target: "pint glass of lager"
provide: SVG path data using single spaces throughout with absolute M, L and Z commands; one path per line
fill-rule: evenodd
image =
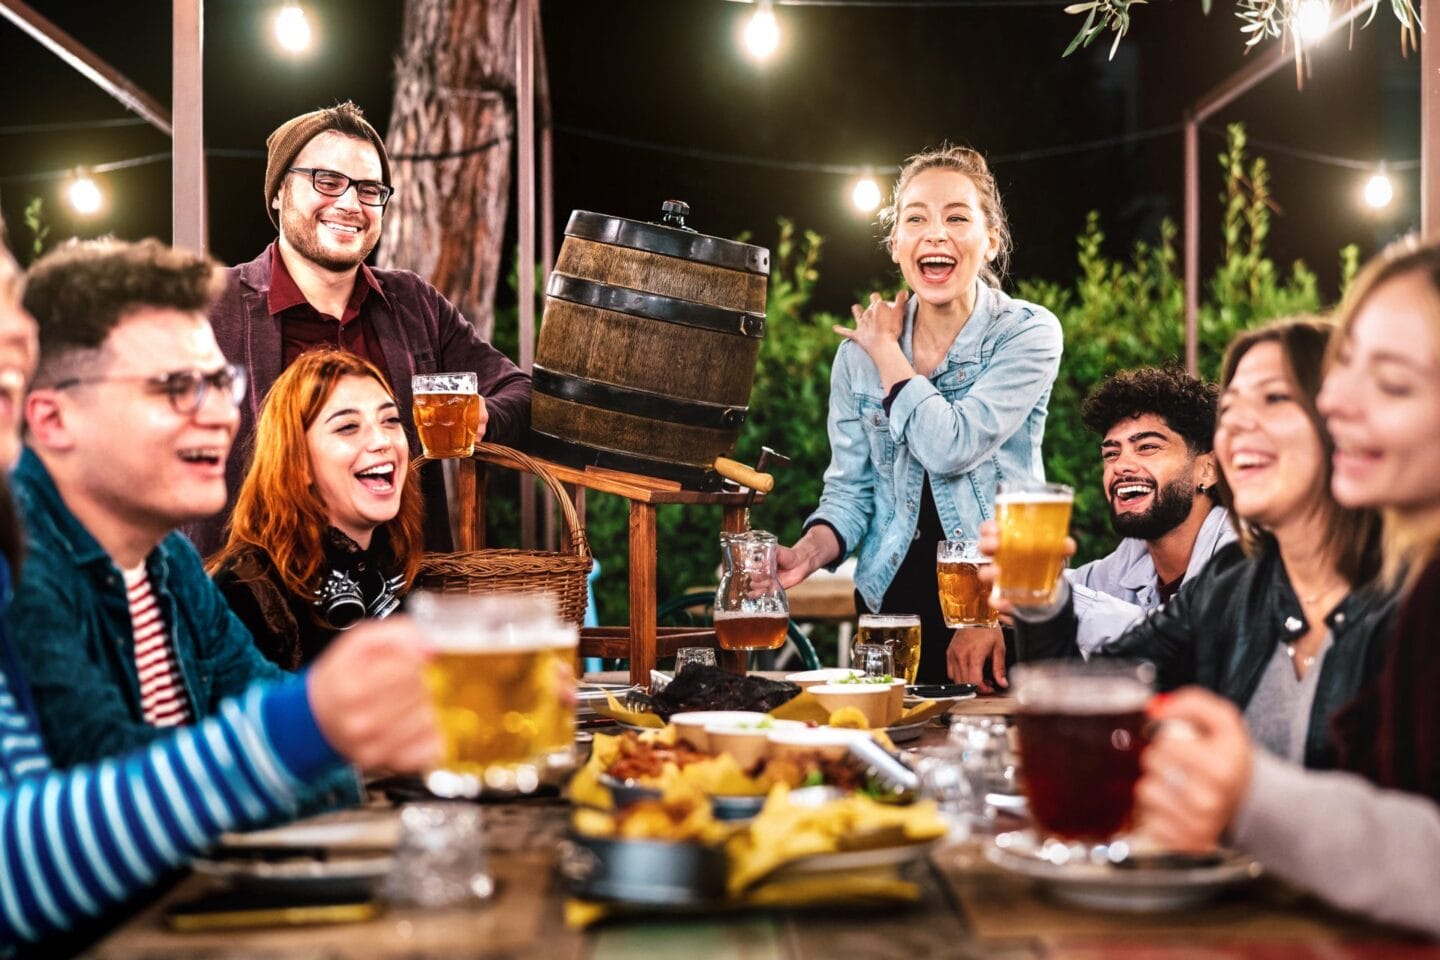
M 434 458 L 468 457 L 472 455 L 479 426 L 480 402 L 476 373 L 471 372 L 416 375 L 412 377 L 413 411 L 415 424 L 425 455 Z
M 1068 486 L 1026 480 L 1000 482 L 996 502 L 996 517 L 999 528 L 999 545 L 995 558 L 998 564 L 997 585 L 1000 595 L 1018 606 L 1035 606 L 1049 603 L 1065 560 L 1064 546 L 1070 520 L 1073 492 Z
M 907 684 L 915 683 L 918 673 L 921 644 L 921 622 L 918 615 L 906 614 L 862 614 L 859 618 L 852 651 L 852 659 L 860 646 L 870 644 L 884 645 L 892 651 L 896 675 L 904 678 Z
M 979 551 L 978 541 L 970 539 L 941 540 L 937 547 L 937 575 L 940 605 L 946 626 L 952 629 L 964 627 L 997 627 L 999 618 L 989 605 L 989 587 L 982 583 L 978 574 L 982 566 L 991 562 L 989 557 Z
M 1145 741 L 1145 709 L 1151 694 L 1154 671 L 1150 665 L 1124 661 L 1100 659 L 1038 662 L 1014 667 L 1011 677 L 1017 704 L 1016 719 L 1022 757 L 1022 780 L 1033 818 L 1044 834 L 1067 841 L 1103 842 L 1130 827 L 1134 804 L 1134 789 L 1140 775 L 1140 757 Z
M 546 770 L 570 767 L 575 713 L 563 689 L 571 681 L 578 637 L 576 626 L 559 621 L 552 598 L 536 594 L 439 594 L 418 591 L 406 603 L 433 655 L 426 676 L 445 741 L 443 762 L 426 776 L 426 786 L 435 794 L 448 797 L 473 796 L 486 792 L 531 792 L 541 783 Z

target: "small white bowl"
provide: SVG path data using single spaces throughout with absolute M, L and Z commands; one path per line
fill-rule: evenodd
M 898 720 L 903 709 L 904 684 L 903 680 L 886 684 L 870 683 L 821 684 L 809 688 L 809 692 L 824 709 L 831 713 L 846 707 L 854 707 L 863 713 L 871 728 L 881 728 L 889 726 Z
M 679 738 L 697 750 L 704 752 L 713 752 L 705 730 L 706 726 L 719 726 L 734 727 L 740 725 L 757 723 L 766 718 L 767 714 L 754 711 L 691 711 L 672 715 L 668 721 L 676 727 Z
M 711 751 L 717 754 L 725 753 L 730 755 L 742 769 L 748 769 L 769 753 L 769 735 L 776 730 L 806 729 L 804 723 L 791 720 L 771 720 L 768 726 L 724 724 L 711 724 L 704 727 Z
M 789 682 L 799 685 L 803 690 L 819 684 L 830 684 L 852 677 L 862 675 L 861 671 L 848 668 L 825 668 L 788 674 L 783 678 Z
M 772 730 L 769 736 L 771 757 L 782 757 L 786 755 L 805 755 L 818 752 L 832 759 L 843 757 L 848 751 L 850 744 L 870 736 L 867 731 L 829 727 L 803 727 L 794 729 Z

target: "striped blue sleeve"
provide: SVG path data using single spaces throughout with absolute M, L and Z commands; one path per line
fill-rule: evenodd
M 223 832 L 293 813 L 301 787 L 339 759 L 321 737 L 309 709 L 303 676 L 277 684 L 258 685 L 224 704 L 213 717 L 175 732 L 126 757 L 67 769 L 24 775 L 10 765 L 0 786 L 0 951 L 21 942 L 33 942 L 97 916 L 144 889 L 166 871 L 182 865 L 213 842 Z

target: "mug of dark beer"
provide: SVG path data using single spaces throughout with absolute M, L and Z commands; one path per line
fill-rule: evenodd
M 1131 827 L 1135 788 L 1140 775 L 1140 756 L 1146 741 L 1146 706 L 1152 694 L 1154 670 L 1149 664 L 1103 660 L 1095 661 L 1067 660 L 1038 662 L 1015 667 L 1011 675 L 1017 706 L 1016 720 L 1021 756 L 1021 778 L 1032 816 L 1041 834 L 1067 841 L 1103 842 Z

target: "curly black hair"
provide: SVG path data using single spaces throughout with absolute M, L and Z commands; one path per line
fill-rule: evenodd
M 1091 391 L 1082 404 L 1081 417 L 1086 427 L 1103 437 L 1115 424 L 1123 420 L 1147 414 L 1159 415 L 1168 426 L 1182 437 L 1193 454 L 1211 452 L 1215 428 L 1218 387 L 1189 375 L 1180 365 L 1172 362 L 1160 367 L 1145 367 L 1119 372 L 1105 379 Z

